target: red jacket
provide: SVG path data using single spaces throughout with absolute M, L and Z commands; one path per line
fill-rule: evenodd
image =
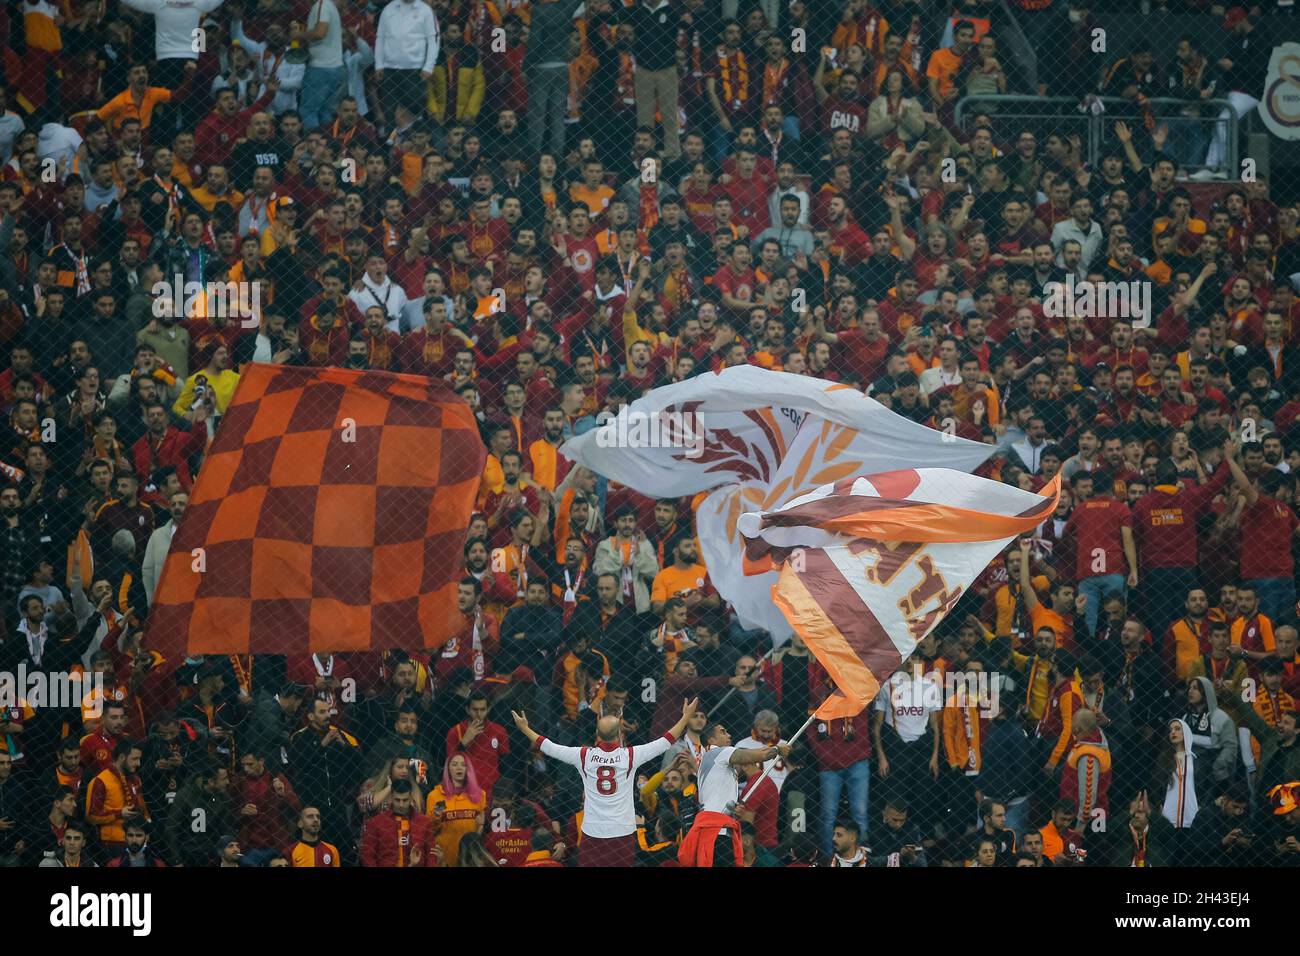
M 267 773 L 256 779 L 241 775 L 233 782 L 235 812 L 240 822 L 238 834 L 240 845 L 245 848 L 278 848 L 293 843 L 288 811 L 298 814 L 302 808 L 302 802 L 284 775 Z M 253 804 L 258 810 L 256 815 L 244 816 L 241 811 L 246 804 Z M 283 783 L 284 795 L 276 793 L 273 784 L 278 779 Z
M 307 358 L 307 364 L 314 366 L 342 366 L 346 364 L 351 333 L 349 327 L 337 319 L 328 331 L 319 328 L 317 316 L 313 316 L 299 324 L 300 345 Z
M 872 756 L 870 717 L 859 716 L 854 718 L 818 719 L 811 725 L 808 739 L 820 771 L 829 771 L 844 769 Z
M 446 751 L 448 759 L 458 753 L 465 754 L 472 764 L 480 787 L 489 792 L 501 775 L 499 767 L 500 758 L 509 752 L 509 740 L 505 727 L 489 720 L 485 723 L 484 728 L 470 743 L 468 747 L 462 746 L 462 740 L 468 728 L 468 721 L 462 721 L 451 728 L 446 735 Z
M 432 839 L 430 829 L 430 820 L 428 816 L 412 811 L 407 818 L 398 818 L 390 808 L 367 820 L 363 833 L 360 851 L 361 865 L 365 867 L 422 867 L 430 865 Z M 420 851 L 419 862 L 411 863 L 411 852 L 415 849 Z
M 1052 748 L 1047 762 L 1054 768 L 1065 755 L 1072 739 L 1072 727 L 1073 717 L 1082 707 L 1082 698 L 1075 685 L 1073 679 L 1066 679 L 1057 683 L 1050 692 L 1046 707 L 1037 727 L 1037 736 L 1052 743 Z
M 227 160 L 234 148 L 236 140 L 245 137 L 251 117 L 266 108 L 274 98 L 274 93 L 268 90 L 253 104 L 229 117 L 225 117 L 214 110 L 199 123 L 196 132 L 196 159 L 206 167 Z
M 149 432 L 142 436 L 132 447 L 132 455 L 136 472 L 142 484 L 148 483 L 152 472 L 160 467 L 171 466 L 176 468 L 181 487 L 188 492 L 193 484 L 188 461 L 191 456 L 204 450 L 208 437 L 207 426 L 192 427 L 188 432 L 169 425 L 161 440 L 155 444 Z
M 729 830 L 734 856 L 734 864 L 738 869 L 743 863 L 743 853 L 739 824 L 735 818 L 726 814 L 703 810 L 697 815 L 691 828 L 679 849 L 678 862 L 684 867 L 712 867 L 716 841 L 719 831 L 725 828 Z

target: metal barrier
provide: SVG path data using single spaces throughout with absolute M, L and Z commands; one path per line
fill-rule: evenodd
M 1018 126 L 1038 126 L 1045 131 L 1082 132 L 1080 136 L 1088 164 L 1096 165 L 1115 120 L 1131 120 L 1141 123 L 1144 115 L 1132 101 L 1117 97 L 1099 97 L 1094 100 L 1105 107 L 1099 114 L 1083 107 L 1083 103 L 1071 97 L 1042 97 L 1018 94 L 964 96 L 955 103 L 954 122 L 965 131 L 969 131 L 969 120 L 982 113 L 988 113 L 997 134 L 1000 123 L 1013 119 Z M 1224 161 L 1212 167 L 1218 178 L 1233 178 L 1239 169 L 1239 131 L 1241 119 L 1228 99 L 1208 99 L 1197 104 L 1203 109 L 1213 109 L 1212 116 L 1185 117 L 1176 113 L 1192 104 L 1178 98 L 1154 98 L 1148 101 L 1158 121 L 1167 124 L 1173 144 L 1166 142 L 1166 150 L 1178 160 L 1180 168 L 1190 173 L 1209 168 L 1205 162 L 1217 126 L 1226 122 Z M 1203 127 L 1206 131 L 1200 136 L 1193 135 Z M 1227 120 L 1220 118 L 1225 109 L 1228 114 Z

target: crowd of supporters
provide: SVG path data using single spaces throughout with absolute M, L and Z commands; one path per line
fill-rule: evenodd
M 1263 83 L 1255 11 L 1204 9 L 1202 30 L 1171 49 L 1092 54 L 1085 38 L 1105 14 L 1033 1 L 940 3 L 504 0 L 260 0 L 255 7 L 217 0 L 38 0 L 4 7 L 8 85 L 0 98 L 0 398 L 9 429 L 0 447 L 0 670 L 101 675 L 105 690 L 68 710 L 19 701 L 0 718 L 0 861 L 17 866 L 567 866 L 581 857 L 581 781 L 528 748 L 509 710 L 562 744 L 590 743 L 597 717 L 620 716 L 628 743 L 652 739 L 676 722 L 684 696 L 704 704 L 662 763 L 637 778 L 638 864 L 669 864 L 698 807 L 694 778 L 703 749 L 727 737 L 758 748 L 792 735 L 831 688 L 805 646 L 745 629 L 710 582 L 687 499 L 649 499 L 572 463 L 559 448 L 650 388 L 744 363 L 849 384 L 910 419 L 993 447 L 981 475 L 1035 490 L 1063 477 L 1058 513 L 995 562 L 860 717 L 819 722 L 742 797 L 745 865 L 1286 865 L 1300 860 L 1299 665 L 1294 552 L 1300 405 L 1299 205 L 1271 199 L 1269 182 L 1187 184 L 1226 155 L 1215 97 L 1248 111 Z M 162 659 L 141 640 L 160 567 L 243 366 L 251 362 L 382 369 L 441 378 L 476 410 L 488 456 L 458 589 L 464 627 L 430 652 Z M 1040 121 L 956 120 L 960 98 L 1011 92 L 1127 98 L 1093 167 L 1078 137 Z M 1047 300 L 1065 278 L 1151 285 L 1150 313 L 1064 315 Z M 1035 40 L 1041 66 L 1031 87 L 998 42 L 1012 27 Z M 1187 102 L 1170 115 L 1149 103 L 1159 96 Z

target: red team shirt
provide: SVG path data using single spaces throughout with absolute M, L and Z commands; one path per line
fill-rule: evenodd
M 1291 578 L 1294 568 L 1291 547 L 1294 532 L 1300 522 L 1289 506 L 1274 498 L 1261 495 L 1255 503 L 1246 508 L 1241 517 L 1242 539 L 1249 544 L 1242 548 L 1240 559 L 1240 574 L 1243 579 L 1268 578 Z
M 449 731 L 446 738 L 446 751 L 449 757 L 458 753 L 464 753 L 472 764 L 479 784 L 485 791 L 490 791 L 500 777 L 500 758 L 509 752 L 509 741 L 504 726 L 490 721 L 486 722 L 483 730 L 465 748 L 461 742 L 468 728 L 468 721 L 462 721 Z
M 1137 548 L 1143 568 L 1178 568 L 1195 567 L 1197 560 L 1196 520 L 1226 483 L 1230 473 L 1226 465 L 1220 465 L 1218 471 L 1205 485 L 1186 488 L 1171 493 L 1160 485 L 1137 501 L 1133 509 L 1133 519 Z
M 1095 497 L 1077 504 L 1065 528 L 1066 537 L 1072 535 L 1076 545 L 1076 580 L 1107 574 L 1124 574 L 1128 569 L 1122 546 L 1121 528 L 1134 526 L 1132 514 L 1126 505 L 1110 497 Z
M 846 100 L 834 95 L 825 101 L 822 112 L 824 132 L 827 136 L 833 135 L 838 129 L 846 129 L 856 137 L 864 135 L 867 125 L 868 108 L 859 101 Z

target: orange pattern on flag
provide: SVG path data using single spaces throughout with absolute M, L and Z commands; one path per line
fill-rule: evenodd
M 439 646 L 459 625 L 456 597 L 464 537 L 486 456 L 470 408 L 442 383 L 419 376 L 382 372 L 253 364 L 246 367 L 211 446 L 164 565 L 149 618 L 148 643 L 176 662 L 191 654 L 226 653 L 302 654 L 320 651 L 417 650 Z
M 856 716 L 875 698 L 881 686 L 909 655 L 913 647 L 954 607 L 975 575 L 964 581 L 945 579 L 939 560 L 927 552 L 931 547 L 1009 539 L 1031 530 L 1054 512 L 1060 493 L 1060 476 L 1041 491 L 1041 502 L 1017 515 L 970 511 L 933 502 L 911 502 L 904 497 L 915 483 L 915 472 L 897 472 L 866 476 L 881 492 L 899 495 L 888 498 L 849 494 L 854 478 L 838 481 L 829 495 L 761 516 L 763 529 L 801 527 L 827 533 L 853 529 L 853 535 L 843 534 L 837 560 L 827 548 L 777 548 L 758 537 L 746 536 L 746 570 L 763 570 L 765 562 L 780 566 L 780 577 L 772 589 L 773 601 L 830 677 L 834 689 L 815 711 L 819 720 Z M 880 623 L 885 607 L 871 607 L 847 574 L 849 568 L 861 569 L 867 586 L 883 589 L 880 596 L 896 602 L 903 625 L 896 634 Z M 907 515 L 917 515 L 917 523 L 910 525 Z M 911 576 L 899 576 L 907 568 Z

